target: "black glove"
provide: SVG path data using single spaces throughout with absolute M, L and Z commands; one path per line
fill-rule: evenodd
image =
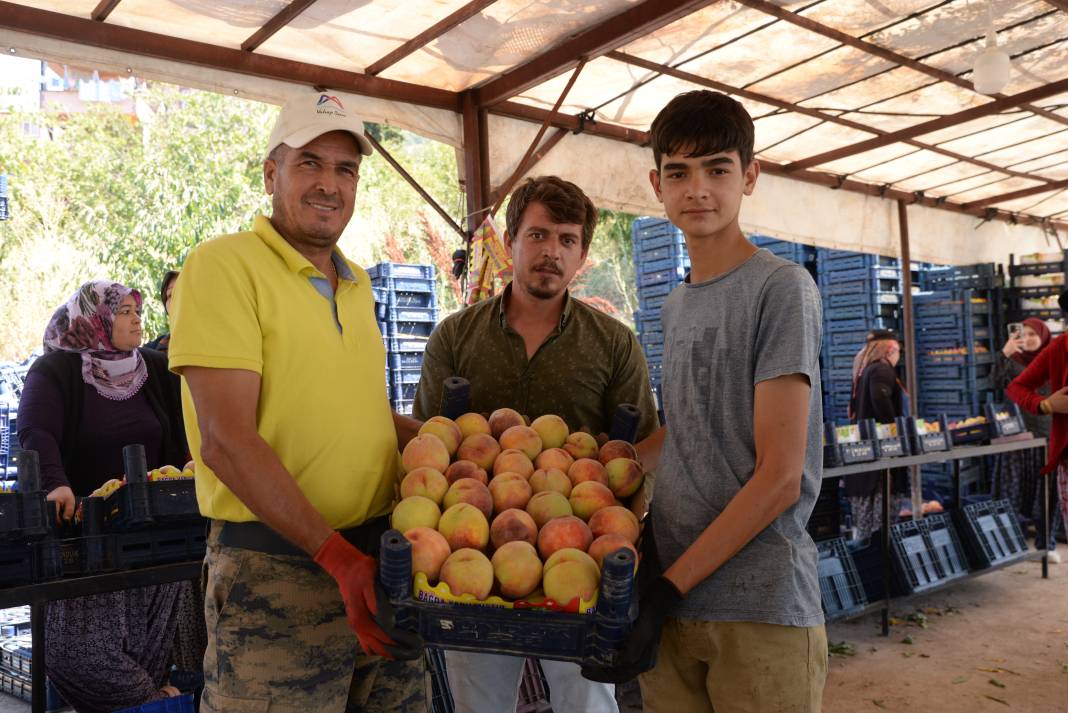
M 662 628 L 665 620 L 675 606 L 682 601 L 682 595 L 671 581 L 659 575 L 644 589 L 639 598 L 639 614 L 625 642 L 615 665 L 611 667 L 595 666 L 583 666 L 582 674 L 585 678 L 604 683 L 622 684 L 653 668 L 656 662 Z
M 377 613 L 374 618 L 376 622 L 396 645 L 386 648 L 395 661 L 409 661 L 418 659 L 423 656 L 424 641 L 418 632 L 399 628 L 396 623 L 396 610 L 376 577 L 375 586 Z

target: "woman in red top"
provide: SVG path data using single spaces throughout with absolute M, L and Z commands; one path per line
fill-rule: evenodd
M 1052 416 L 1047 463 L 1041 472 L 1045 474 L 1056 470 L 1057 489 L 1062 518 L 1068 523 L 1068 439 L 1068 334 L 1063 334 L 1054 340 L 1034 358 L 1018 377 L 1010 383 L 1006 390 L 1007 395 L 1023 409 L 1034 414 L 1046 414 Z M 1052 393 L 1047 397 L 1039 391 L 1048 384 Z

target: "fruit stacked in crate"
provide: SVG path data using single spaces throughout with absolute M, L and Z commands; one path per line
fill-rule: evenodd
M 443 601 L 546 602 L 578 612 L 590 608 L 595 600 L 604 557 L 622 548 L 634 551 L 639 532 L 637 517 L 622 503 L 640 489 L 645 477 L 632 444 L 617 440 L 600 445 L 591 434 L 572 432 L 559 416 L 543 415 L 528 426 L 521 414 L 503 407 L 486 418 L 476 413 L 466 413 L 454 421 L 439 415 L 428 420 L 401 454 L 406 474 L 400 486 L 401 500 L 392 514 L 391 525 L 413 543 L 412 567 L 419 596 L 427 600 L 437 597 Z
M 635 324 L 649 368 L 651 382 L 659 404 L 661 395 L 664 340 L 660 314 L 663 303 L 667 296 L 685 276 L 689 269 L 690 264 L 683 233 L 664 218 L 642 217 L 635 220 L 632 227 L 633 255 L 635 265 L 639 304 L 639 311 L 635 313 Z
M 1068 269 L 1068 251 L 1015 255 L 1010 255 L 1009 271 L 1009 286 L 1005 291 L 1005 323 L 1020 322 L 1030 317 L 1036 317 L 1043 320 L 1054 336 L 1063 332 L 1065 325 L 1064 316 L 1058 304 L 1058 297 L 1065 289 L 1065 276 Z
M 826 421 L 842 422 L 848 420 L 848 407 L 852 391 L 852 360 L 865 343 L 868 332 L 874 329 L 891 329 L 901 332 L 900 309 L 902 297 L 902 285 L 899 261 L 895 258 L 838 250 L 819 248 L 816 252 L 817 281 L 821 292 L 823 305 L 822 383 L 824 398 L 824 417 Z
M 422 360 L 427 341 L 438 320 L 436 289 L 436 271 L 433 265 L 386 263 L 377 264 L 367 270 L 372 282 L 376 304 L 376 314 L 387 352 L 387 389 L 393 409 L 398 413 L 410 415 L 420 376 Z

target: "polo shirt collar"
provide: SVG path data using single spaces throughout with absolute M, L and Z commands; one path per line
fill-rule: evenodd
M 254 220 L 253 232 L 284 261 L 288 268 L 293 272 L 311 277 L 326 277 L 312 263 L 291 245 L 281 236 L 267 217 L 263 215 L 257 215 Z M 336 245 L 332 252 L 332 260 L 336 269 L 339 279 L 356 282 L 356 276 L 347 259 Z
M 502 291 L 495 308 L 498 323 L 502 328 L 507 327 L 507 321 L 505 313 L 505 304 L 512 291 L 513 283 L 509 282 Z M 565 290 L 563 308 L 558 325 L 558 330 L 562 330 L 570 320 L 572 312 L 572 301 L 569 290 Z

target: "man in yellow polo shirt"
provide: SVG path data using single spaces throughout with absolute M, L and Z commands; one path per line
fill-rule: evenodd
M 170 367 L 182 376 L 187 435 L 196 465 L 197 496 L 202 513 L 212 521 L 205 564 L 205 613 L 209 637 L 201 711 L 295 713 L 358 711 L 425 711 L 425 691 L 420 641 L 405 632 L 385 631 L 376 620 L 376 544 L 387 523 L 398 472 L 398 447 L 415 435 L 419 423 L 390 412 L 384 378 L 385 352 L 375 319 L 369 276 L 343 256 L 335 245 L 353 211 L 361 157 L 372 153 L 361 120 L 346 110 L 340 97 L 323 93 L 298 96 L 282 109 L 269 142 L 263 180 L 272 200 L 272 217 L 257 216 L 251 231 L 216 238 L 197 247 L 187 259 L 173 298 Z

